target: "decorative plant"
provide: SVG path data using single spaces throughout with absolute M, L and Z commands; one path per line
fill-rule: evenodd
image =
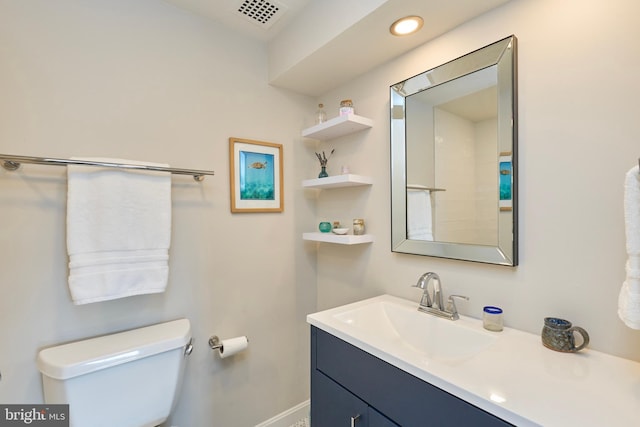
M 322 154 L 315 152 L 317 153 L 315 153 L 320 163 L 321 167 L 326 167 L 327 165 L 328 160 L 335 151 L 335 149 L 332 149 L 328 158 L 323 150 Z

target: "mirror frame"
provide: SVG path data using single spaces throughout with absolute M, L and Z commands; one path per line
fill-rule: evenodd
M 517 99 L 517 39 L 513 35 L 393 85 L 390 88 L 391 173 L 391 234 L 392 252 L 429 256 L 510 266 L 518 266 L 518 194 Z M 494 65 L 497 65 L 498 81 L 498 153 L 502 151 L 512 151 L 512 209 L 511 213 L 512 229 L 509 244 L 500 244 L 506 236 L 498 236 L 498 244 L 494 246 L 419 240 L 408 240 L 407 235 L 407 225 L 406 122 L 405 117 L 406 97 Z M 498 225 L 499 234 L 505 231 Z

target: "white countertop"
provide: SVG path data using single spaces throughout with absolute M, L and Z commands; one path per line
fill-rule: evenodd
M 307 322 L 401 369 L 517 426 L 565 427 L 569 426 L 592 427 L 640 427 L 640 363 L 592 350 L 588 348 L 577 353 L 562 353 L 553 351 L 543 346 L 539 335 L 506 328 L 501 332 L 489 332 L 482 329 L 482 321 L 463 316 L 456 321 L 467 327 L 479 328 L 498 337 L 490 346 L 477 354 L 453 361 L 434 360 L 419 352 L 403 346 L 397 346 L 337 319 L 334 315 L 377 301 L 387 301 L 416 308 L 418 303 L 387 295 L 308 315 Z

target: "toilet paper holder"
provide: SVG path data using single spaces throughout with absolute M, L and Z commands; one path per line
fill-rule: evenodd
M 209 345 L 212 350 L 217 350 L 222 358 L 225 358 L 232 355 L 244 350 L 247 348 L 249 339 L 244 336 L 232 338 L 230 339 L 222 340 L 216 335 L 214 335 L 209 338 Z M 228 348 L 225 349 L 225 343 L 228 344 Z
M 223 348 L 222 342 L 221 341 L 218 336 L 214 335 L 209 338 L 209 345 L 212 350 L 219 350 Z

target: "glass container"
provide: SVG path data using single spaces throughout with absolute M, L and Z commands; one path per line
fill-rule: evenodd
M 340 116 L 351 114 L 354 114 L 355 110 L 354 111 L 353 103 L 351 99 L 345 99 L 340 102 L 340 107 L 339 112 Z
M 327 120 L 326 112 L 323 110 L 324 106 L 321 102 L 319 105 L 318 103 L 318 110 L 316 111 L 315 118 L 315 125 L 323 123 Z
M 485 306 L 483 310 L 483 327 L 488 330 L 498 332 L 503 330 L 503 311 L 501 308 L 493 306 Z
M 364 233 L 365 228 L 364 221 L 363 219 L 354 219 L 353 222 L 353 234 L 356 235 L 363 235 Z

